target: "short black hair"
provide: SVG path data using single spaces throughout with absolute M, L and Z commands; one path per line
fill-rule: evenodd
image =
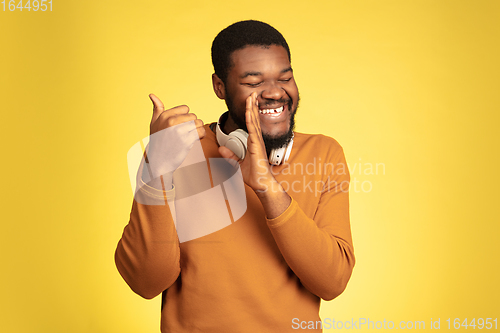
M 275 45 L 284 47 L 287 52 L 289 61 L 291 61 L 291 56 L 289 47 L 285 39 L 281 33 L 269 24 L 259 21 L 251 20 L 237 22 L 229 26 L 220 32 L 215 38 L 212 44 L 211 53 L 215 74 L 225 83 L 230 69 L 233 65 L 231 61 L 231 56 L 234 51 L 245 48 L 247 46 L 266 46 Z

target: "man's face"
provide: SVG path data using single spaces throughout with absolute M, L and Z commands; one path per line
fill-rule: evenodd
M 246 100 L 253 92 L 257 92 L 259 107 L 260 121 L 264 140 L 267 150 L 276 149 L 287 143 L 292 135 L 295 114 L 298 106 L 299 96 L 298 89 L 293 77 L 293 73 L 286 50 L 281 46 L 272 45 L 267 47 L 257 46 L 248 46 L 232 53 L 233 66 L 230 70 L 226 82 L 226 103 L 230 113 L 229 117 L 240 128 L 246 130 L 245 116 L 246 106 Z

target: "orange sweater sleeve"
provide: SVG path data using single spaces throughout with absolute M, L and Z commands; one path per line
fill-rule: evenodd
M 335 165 L 344 165 L 343 172 L 334 172 L 328 177 L 327 186 L 323 189 L 318 206 L 313 218 L 308 217 L 299 206 L 298 202 L 293 199 L 286 211 L 276 218 L 266 220 L 271 232 L 286 262 L 309 291 L 325 300 L 330 300 L 341 294 L 345 288 L 350 277 L 355 263 L 349 219 L 349 199 L 348 190 L 350 177 L 347 169 L 343 151 L 340 149 L 335 158 Z
M 129 222 L 124 230 L 115 252 L 115 262 L 120 274 L 133 291 L 145 298 L 150 299 L 160 294 L 174 283 L 180 272 L 180 252 L 179 243 L 169 204 L 167 204 L 167 200 L 173 202 L 174 190 L 165 192 L 156 190 L 145 185 L 138 191 L 134 199 Z

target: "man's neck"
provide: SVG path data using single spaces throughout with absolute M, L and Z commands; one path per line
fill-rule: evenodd
M 222 128 L 221 128 L 224 133 L 227 134 L 232 133 L 230 132 L 234 131 L 239 128 L 232 118 L 229 112 L 227 118 L 223 125 L 222 123 Z

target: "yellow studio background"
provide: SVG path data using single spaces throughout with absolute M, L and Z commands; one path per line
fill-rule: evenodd
M 282 32 L 291 46 L 293 67 L 301 94 L 297 131 L 330 135 L 344 146 L 354 182 L 351 188 L 351 219 L 357 263 L 346 291 L 334 301 L 322 303 L 321 317 L 345 321 L 364 317 L 373 321 L 424 321 L 428 331 L 431 322 L 440 319 L 441 330 L 447 330 L 447 319 L 500 318 L 499 231 L 498 121 L 500 80 L 500 2 L 496 1 L 293 1 L 94 1 L 52 0 L 52 12 L 10 10 L 0 8 L 0 96 L 2 149 L 0 317 L 0 332 L 159 332 L 160 297 L 147 301 L 134 294 L 120 277 L 114 265 L 114 249 L 128 220 L 132 199 L 126 159 L 128 149 L 148 133 L 152 107 L 147 95 L 154 91 L 168 107 L 186 103 L 205 123 L 215 121 L 226 106 L 211 91 L 210 43 L 219 31 L 235 21 L 251 18 L 266 21 Z

